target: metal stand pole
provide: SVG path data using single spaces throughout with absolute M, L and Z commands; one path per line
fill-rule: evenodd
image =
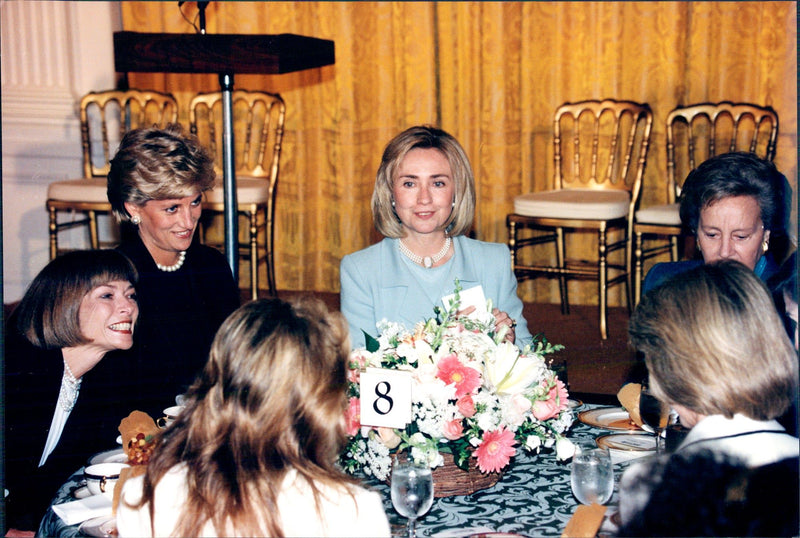
M 223 177 L 224 201 L 225 253 L 237 286 L 239 281 L 238 260 L 238 212 L 235 171 L 234 151 L 233 112 L 232 102 L 233 74 L 220 74 L 220 82 L 222 97 L 223 127 Z

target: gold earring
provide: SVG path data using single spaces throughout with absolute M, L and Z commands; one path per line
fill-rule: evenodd
M 767 251 L 769 247 L 769 243 L 767 239 L 765 239 L 762 244 L 762 248 L 765 253 Z

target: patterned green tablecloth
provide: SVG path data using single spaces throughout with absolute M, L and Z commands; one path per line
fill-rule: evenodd
M 518 450 L 510 466 L 496 486 L 469 495 L 448 497 L 435 499 L 431 510 L 418 520 L 417 535 L 429 537 L 440 535 L 444 537 L 469 536 L 471 529 L 489 529 L 495 532 L 514 533 L 532 537 L 559 536 L 578 505 L 577 501 L 571 491 L 569 462 L 559 462 L 551 450 L 532 455 Z M 404 536 L 405 519 L 392 508 L 388 486 L 372 479 L 368 483 L 383 494 L 385 508 L 395 535 Z M 576 419 L 567 437 L 575 442 L 590 442 L 609 431 L 585 425 Z M 615 504 L 617 495 L 616 488 L 619 476 L 629 462 L 615 464 L 615 492 L 609 504 Z M 599 406 L 586 406 L 576 409 L 576 414 L 582 410 Z
M 468 495 L 435 499 L 431 510 L 418 521 L 418 536 L 432 537 L 440 533 L 448 537 L 469 536 L 471 529 L 490 529 L 495 532 L 515 533 L 533 537 L 559 536 L 578 504 L 571 491 L 569 463 L 558 462 L 552 450 L 533 456 L 519 450 L 510 466 L 496 486 Z M 77 525 L 66 526 L 50 508 L 41 523 L 38 535 L 68 538 L 81 535 Z M 373 479 L 367 479 L 365 484 L 381 492 L 384 498 L 384 506 L 395 534 L 401 537 L 404 533 L 405 520 L 392 507 L 388 485 Z M 589 442 L 610 431 L 584 425 L 577 418 L 567 436 L 574 442 Z M 81 468 L 59 491 L 54 504 L 72 500 L 71 493 L 79 484 L 82 474 Z M 616 485 L 620 474 L 630 462 L 615 464 L 615 492 L 609 504 L 616 504 Z M 576 410 L 576 418 L 579 411 L 598 406 L 584 406 Z

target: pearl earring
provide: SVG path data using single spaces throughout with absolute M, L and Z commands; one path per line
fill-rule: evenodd
M 395 208 L 395 201 L 393 198 L 391 201 L 392 208 Z
M 131 218 L 131 220 L 132 224 L 137 226 L 141 223 L 141 219 L 140 216 L 136 215 Z

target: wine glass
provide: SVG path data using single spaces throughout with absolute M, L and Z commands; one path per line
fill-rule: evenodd
M 601 448 L 593 448 L 576 446 L 576 451 L 573 457 L 571 471 L 571 487 L 576 498 L 583 504 L 606 504 L 613 494 L 614 482 L 613 466 L 609 450 Z
M 668 423 L 670 410 L 668 406 L 656 398 L 647 386 L 643 386 L 640 396 L 639 407 L 639 412 L 643 422 L 648 426 L 653 429 L 656 435 L 656 452 L 659 453 L 663 452 L 662 431 L 667 427 Z
M 416 538 L 416 519 L 427 512 L 431 507 L 433 500 L 433 481 L 431 469 L 424 465 L 417 464 L 412 461 L 402 462 L 395 460 L 392 465 L 391 482 L 391 497 L 392 503 L 397 512 L 408 519 L 407 529 L 409 538 Z

